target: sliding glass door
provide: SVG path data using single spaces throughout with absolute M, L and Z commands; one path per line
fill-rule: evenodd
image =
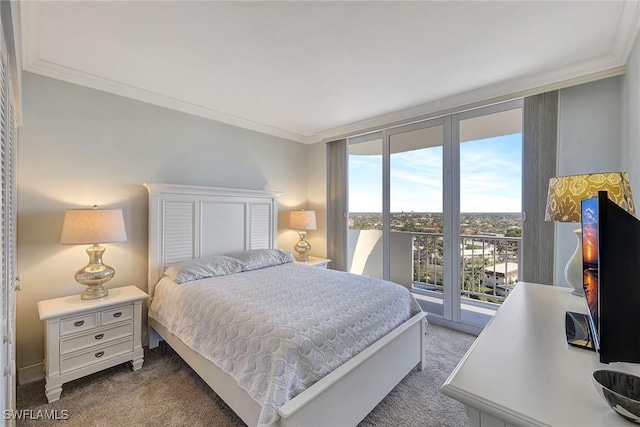
M 463 323 L 473 326 L 483 326 L 517 283 L 520 262 L 522 134 L 522 102 L 514 101 L 430 120 L 405 125 L 349 139 L 349 271 L 391 280 L 410 288 L 426 310 L 448 322 Z
M 380 132 L 361 139 L 352 139 L 349 144 L 348 159 L 348 180 L 349 195 L 348 200 L 349 212 L 347 241 L 348 239 L 348 272 L 375 277 L 384 278 L 383 267 L 383 146 Z
M 449 138 L 449 118 L 418 123 L 393 129 L 387 131 L 389 200 L 388 205 L 389 216 L 386 239 L 389 243 L 389 279 L 411 288 L 431 291 L 437 294 L 437 298 L 441 298 L 451 278 L 445 276 L 445 248 L 443 210 L 444 193 L 443 189 L 444 177 L 444 141 Z M 433 307 L 434 313 L 444 315 L 442 303 Z
M 522 108 L 520 103 L 509 103 L 485 108 L 455 115 L 453 122 L 454 143 L 459 149 L 459 218 L 455 219 L 460 228 L 455 234 L 459 236 L 460 308 L 459 320 L 463 323 L 481 326 L 488 321 L 497 307 L 518 283 L 521 247 L 522 213 Z

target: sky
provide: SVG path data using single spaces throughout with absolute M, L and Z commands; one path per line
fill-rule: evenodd
M 460 202 L 461 212 L 487 213 L 494 212 L 521 212 L 521 177 L 522 159 L 521 134 L 510 135 L 465 142 L 460 145 Z M 390 181 L 391 195 L 390 206 L 391 212 L 442 212 L 442 177 L 443 173 L 442 158 L 442 147 L 430 147 L 391 155 L 391 174 Z M 349 212 L 382 212 L 382 156 L 351 156 L 349 158 Z

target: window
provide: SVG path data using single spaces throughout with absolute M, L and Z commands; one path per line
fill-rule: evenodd
M 431 120 L 419 122 L 349 139 L 348 171 L 349 177 L 348 271 L 389 279 L 410 288 L 430 312 L 453 322 L 482 326 L 516 283 L 520 263 L 522 166 L 522 101 L 514 101 Z

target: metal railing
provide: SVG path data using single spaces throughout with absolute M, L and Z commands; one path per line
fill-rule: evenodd
M 521 248 L 521 238 L 481 235 L 461 235 L 460 254 L 460 291 L 462 297 L 492 302 L 501 303 L 518 282 L 518 268 L 521 264 L 520 260 Z M 414 287 L 419 289 L 443 292 L 444 271 L 443 238 L 442 233 L 411 233 L 413 242 L 413 277 Z

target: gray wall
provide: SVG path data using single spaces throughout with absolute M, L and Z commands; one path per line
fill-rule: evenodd
M 610 78 L 564 89 L 559 91 L 559 117 L 557 165 L 557 176 L 603 171 L 624 170 L 629 171 L 632 187 L 636 193 L 640 193 L 640 109 L 640 43 L 636 43 L 627 74 L 623 76 Z M 564 267 L 576 248 L 577 242 L 572 230 L 579 227 L 578 223 L 556 223 L 554 265 L 554 285 L 569 286 L 564 278 Z M 321 168 L 310 168 L 309 179 L 309 192 L 315 191 L 320 196 L 319 188 L 326 192 L 326 171 Z M 322 154 L 320 144 L 315 144 L 309 156 L 311 162 Z M 621 116 L 624 112 L 627 118 L 625 127 L 623 126 Z M 320 244 L 323 235 L 319 234 L 315 237 Z M 632 137 L 623 137 L 624 132 Z M 544 211 L 545 205 L 538 208 Z
M 308 147 L 298 143 L 43 77 L 24 72 L 23 116 L 18 159 L 18 270 L 21 275 L 23 291 L 18 294 L 17 319 L 17 364 L 23 381 L 40 375 L 40 363 L 43 358 L 43 326 L 38 317 L 36 305 L 39 300 L 82 293 L 84 287 L 74 282 L 73 273 L 87 263 L 86 247 L 61 245 L 59 241 L 64 211 L 71 208 L 86 207 L 97 204 L 103 208 L 123 208 L 128 239 L 126 243 L 107 244 L 104 261 L 115 268 L 117 274 L 107 287 L 133 284 L 146 291 L 147 269 L 147 194 L 141 183 L 155 182 L 281 191 L 279 248 L 290 249 L 297 239 L 297 233 L 286 228 L 285 212 L 293 208 L 307 207 L 307 187 Z
M 627 66 L 627 73 L 623 76 L 622 91 L 622 110 L 621 114 L 622 124 L 622 131 L 621 162 L 623 169 L 629 172 L 632 190 L 635 194 L 636 211 L 640 211 L 639 207 L 640 201 L 640 38 L 635 41 Z M 640 216 L 640 212 L 637 212 L 637 216 Z
M 326 231 L 326 224 L 327 220 L 326 216 L 327 177 L 326 144 L 322 142 L 308 145 L 308 165 L 306 178 L 308 183 L 307 196 L 308 208 L 316 210 L 317 223 L 318 231 L 310 233 L 308 240 L 312 247 L 311 252 L 317 256 L 326 257 L 327 250 Z
M 557 176 L 561 176 L 596 172 L 617 171 L 624 169 L 620 162 L 621 144 L 621 103 L 622 77 L 615 77 L 564 89 L 559 92 L 559 114 Z M 556 223 L 555 250 L 555 267 L 554 284 L 561 286 L 569 286 L 564 277 L 564 268 L 577 246 L 577 240 L 572 230 L 580 228 L 580 223 Z M 630 173 L 631 178 L 638 173 Z M 636 190 L 640 195 L 640 186 Z

